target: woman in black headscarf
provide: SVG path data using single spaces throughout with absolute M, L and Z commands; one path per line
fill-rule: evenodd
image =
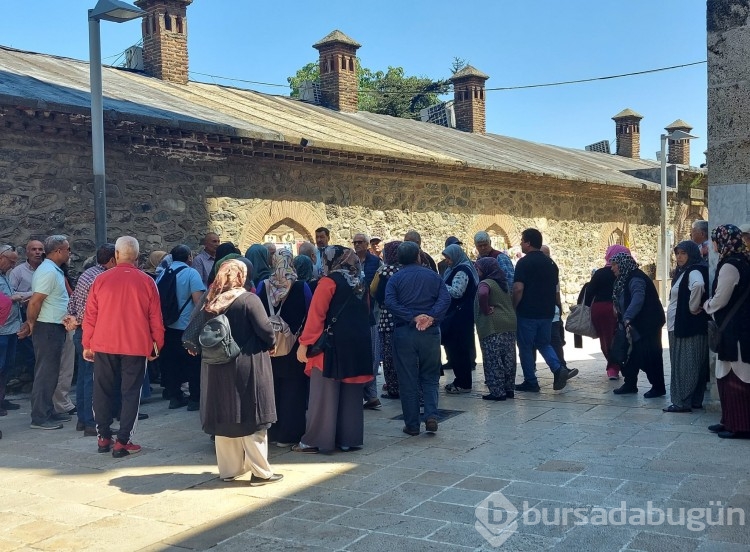
M 624 328 L 631 346 L 631 351 L 622 369 L 624 384 L 613 392 L 617 394 L 638 393 L 637 382 L 639 370 L 644 370 L 652 387 L 644 395 L 645 399 L 666 395 L 663 370 L 661 335 L 661 329 L 665 322 L 664 311 L 652 280 L 638 268 L 637 262 L 628 254 L 623 252 L 616 255 L 611 259 L 612 270 L 616 277 L 613 292 L 613 300 L 620 328 Z
M 750 298 L 745 294 L 750 284 L 750 255 L 741 238 L 741 231 L 737 226 L 726 224 L 714 229 L 711 236 L 715 250 L 719 256 L 711 297 L 704 305 L 704 310 L 714 318 L 716 324 L 720 326 L 728 319 L 722 333 L 717 353 L 716 378 L 722 413 L 720 424 L 709 426 L 709 430 L 724 438 L 750 437 Z M 728 320 L 730 312 L 737 307 L 732 317 Z
M 672 404 L 663 410 L 667 412 L 691 412 L 693 408 L 702 408 L 703 398 L 709 366 L 707 335 L 707 325 L 708 317 L 701 305 L 707 299 L 708 279 L 708 268 L 702 257 L 699 246 L 690 239 L 678 244 L 674 249 L 677 266 L 673 277 L 667 314 L 667 318 L 671 371 L 670 395 Z

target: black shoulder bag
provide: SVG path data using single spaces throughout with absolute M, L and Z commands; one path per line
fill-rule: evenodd
M 707 321 L 707 335 L 709 348 L 712 352 L 717 353 L 722 339 L 722 334 L 729 322 L 746 300 L 750 291 L 750 286 L 749 284 L 740 298 L 733 306 L 731 310 L 730 310 L 720 326 L 712 318 Z
M 332 346 L 332 328 L 338 318 L 354 295 L 353 291 L 337 313 L 332 318 L 330 322 L 323 331 L 315 343 L 310 346 L 307 351 L 307 356 L 312 357 L 324 352 Z

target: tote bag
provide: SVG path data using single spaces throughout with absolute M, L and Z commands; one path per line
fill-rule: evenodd
M 565 330 L 571 333 L 597 339 L 598 335 L 591 320 L 591 308 L 585 304 L 585 293 L 581 304 L 572 306 L 565 323 Z

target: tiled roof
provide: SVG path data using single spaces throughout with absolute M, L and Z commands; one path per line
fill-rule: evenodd
M 168 127 L 300 145 L 302 138 L 312 147 L 364 153 L 453 167 L 460 166 L 509 174 L 544 176 L 548 178 L 642 188 L 655 188 L 657 161 L 637 160 L 606 154 L 537 143 L 495 134 L 473 134 L 419 121 L 363 112 L 342 113 L 289 98 L 218 85 L 194 82 L 183 85 L 166 82 L 134 71 L 103 67 L 103 85 L 105 117 L 142 122 Z M 0 46 L 0 104 L 89 114 L 90 108 L 89 75 L 88 63 L 72 59 L 26 52 Z

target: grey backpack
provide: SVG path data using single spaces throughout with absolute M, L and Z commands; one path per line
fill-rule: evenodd
M 198 339 L 201 349 L 202 361 L 210 365 L 227 363 L 235 359 L 239 356 L 241 349 L 237 343 L 233 339 L 228 318 L 223 314 L 222 314 L 208 320 L 203 326 Z

